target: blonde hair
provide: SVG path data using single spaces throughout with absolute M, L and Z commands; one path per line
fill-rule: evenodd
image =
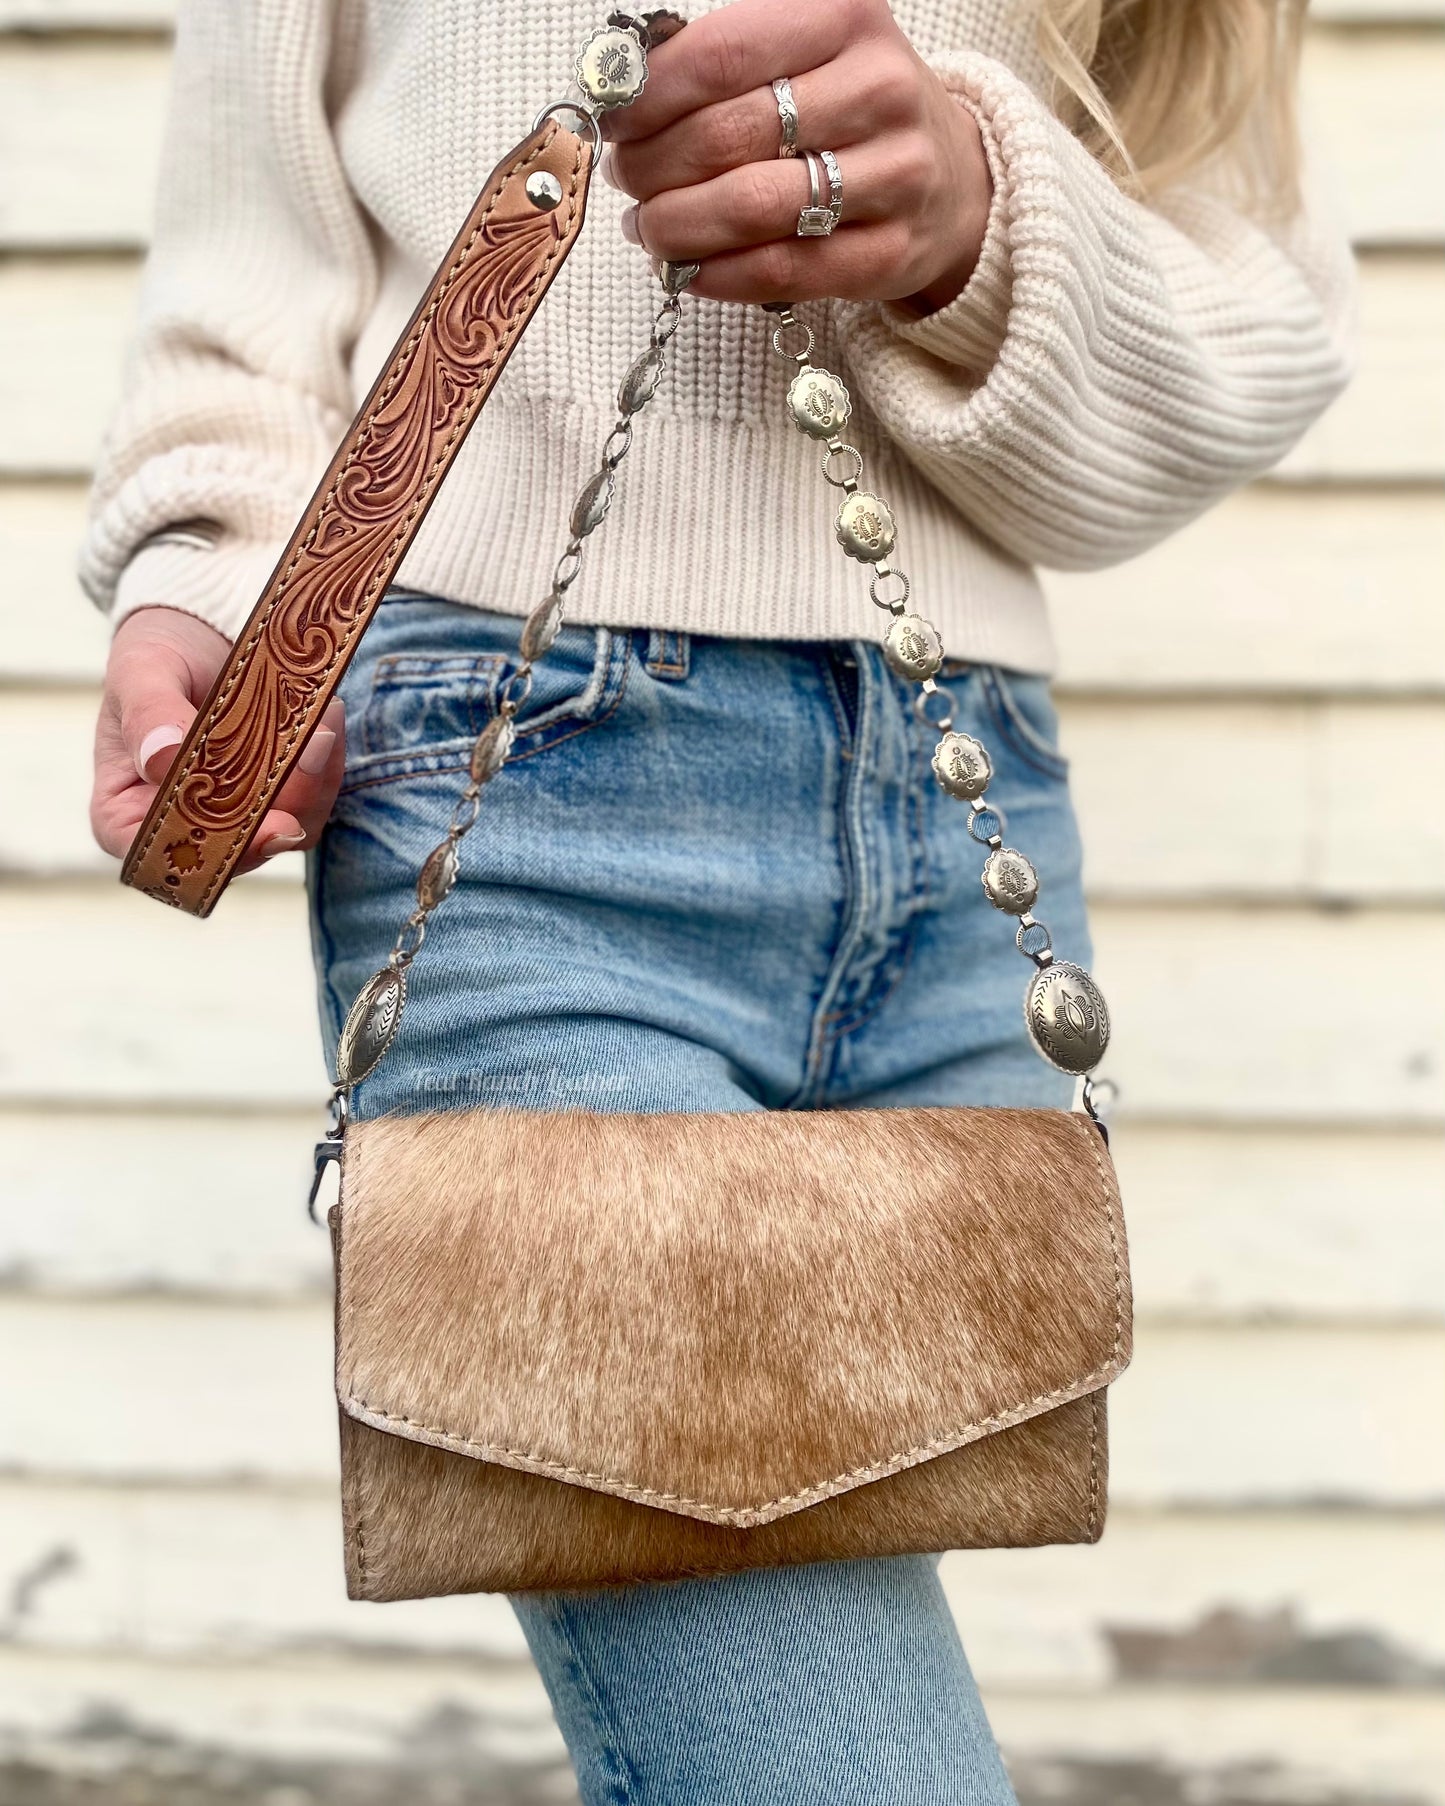
M 1299 171 L 1295 87 L 1306 0 L 1036 0 L 1040 50 L 1056 81 L 1054 103 L 1067 123 L 1129 192 L 1154 196 L 1184 177 L 1208 169 L 1257 212 L 1286 213 L 1297 203 Z

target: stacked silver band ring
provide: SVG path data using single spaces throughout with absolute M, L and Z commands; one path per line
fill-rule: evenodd
M 796 230 L 798 237 L 829 236 L 841 220 L 843 197 L 842 173 L 836 155 L 830 151 L 815 152 L 803 151 L 803 156 L 807 164 L 810 183 L 810 203 L 799 213 Z M 828 205 L 822 205 L 822 179 L 825 174 L 829 191 Z
M 788 77 L 773 80 L 772 87 L 779 115 L 782 134 L 778 158 L 789 159 L 797 156 L 797 138 L 799 123 L 799 114 Z

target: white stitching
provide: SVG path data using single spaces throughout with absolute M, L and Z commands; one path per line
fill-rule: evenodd
M 691 1506 L 721 1521 L 745 1527 L 760 1522 L 779 1507 L 800 1507 L 952 1451 L 987 1434 L 1025 1421 L 1048 1407 L 1087 1393 L 1110 1372 L 1112 1361 L 1050 1392 L 1042 1393 L 1005 1412 L 974 1421 L 929 1442 L 848 1471 L 793 1494 L 782 1495 L 750 1507 L 729 1507 L 688 1495 L 648 1487 L 617 1476 L 560 1463 L 528 1451 L 480 1441 L 398 1414 L 379 1409 L 348 1392 L 344 1404 L 363 1419 L 401 1425 L 439 1439 L 441 1445 L 459 1452 L 463 1448 L 474 1451 L 478 1458 L 517 1463 L 622 1496 L 650 1499 L 669 1506 Z
M 155 802 L 166 801 L 133 864 L 137 872 L 172 813 L 182 787 L 193 768 L 206 737 L 246 667 L 250 656 L 283 598 L 299 560 L 332 503 L 338 484 L 355 462 L 362 442 L 374 428 L 376 416 L 406 372 L 399 365 L 395 355 L 386 382 L 368 411 L 345 462 L 328 488 L 307 541 L 297 546 L 243 645 L 233 649 L 235 664 L 206 719 L 205 724 L 182 769 Z M 258 797 L 221 857 L 196 905 L 202 910 L 218 886 L 228 878 L 247 841 L 254 823 L 275 793 L 277 774 L 316 710 L 320 687 L 302 710 L 267 773 Z M 507 183 L 550 147 L 560 128 L 552 127 L 533 150 L 507 170 L 488 205 L 406 343 L 403 355 L 410 356 L 454 283 L 472 249 L 501 200 Z M 406 532 L 439 468 L 444 464 L 459 435 L 466 433 L 485 399 L 459 418 L 424 477 L 423 486 L 386 550 L 389 557 Z M 562 252 L 575 208 L 569 208 L 568 222 L 523 300 L 528 301 Z M 492 370 L 530 316 L 530 308 L 526 316 L 517 316 L 500 339 L 486 368 Z M 352 641 L 370 622 L 358 616 L 339 642 L 333 671 Z M 572 171 L 572 197 L 574 201 L 582 163 L 581 144 Z M 377 586 L 374 577 L 362 599 L 368 603 Z

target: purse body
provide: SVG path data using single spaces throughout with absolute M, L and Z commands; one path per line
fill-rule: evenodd
M 902 1109 L 644 1116 L 505 1111 L 399 1116 L 354 1123 L 347 1131 L 340 1202 L 331 1215 L 337 1272 L 337 1370 L 347 1582 L 351 1597 L 384 1600 L 460 1592 L 596 1587 L 869 1555 L 1097 1540 L 1107 1494 L 1106 1389 L 1130 1358 L 1131 1302 L 1117 1185 L 1102 1135 L 1085 1116 L 1049 1110 Z

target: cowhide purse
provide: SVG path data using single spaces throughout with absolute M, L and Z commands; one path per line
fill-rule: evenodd
M 840 490 L 836 537 L 870 571 L 871 598 L 891 616 L 884 650 L 895 673 L 919 684 L 918 713 L 940 734 L 932 765 L 983 849 L 983 887 L 1033 966 L 1024 1018 L 1042 1057 L 1084 1079 L 1085 1112 L 957 1109 L 640 1116 L 499 1110 L 345 1121 L 348 1093 L 384 1056 L 401 1025 L 409 969 L 458 875 L 459 847 L 506 758 L 535 664 L 554 642 L 587 538 L 604 520 L 638 415 L 656 390 L 693 268 L 663 265 L 663 296 L 649 346 L 621 381 L 617 423 L 575 505 L 550 594 L 523 624 L 519 661 L 475 747 L 452 819 L 418 877 L 416 907 L 350 1010 L 338 1045 L 333 1124 L 316 1163 L 342 1162 L 333 1233 L 346 1568 L 352 1596 L 381 1600 L 462 1591 L 594 1586 L 869 1554 L 1096 1539 L 1106 1502 L 1106 1389 L 1130 1358 L 1130 1293 L 1117 1186 L 1088 1080 L 1108 1044 L 1108 1011 L 1089 973 L 1053 956 L 1047 929 L 1032 916 L 1038 878 L 985 798 L 992 767 L 981 744 L 954 729 L 937 630 L 910 610 L 888 505 L 860 487 L 863 456 L 842 438 L 851 403 L 840 377 L 811 363 L 812 330 L 781 307 L 773 345 L 795 368 L 787 395 L 793 425 L 820 444 L 824 477 Z M 328 470 L 178 754 L 126 859 L 123 880 L 192 914 L 208 914 L 318 721 L 460 444 L 581 228 L 601 111 L 641 89 L 648 49 L 678 21 L 613 14 L 582 50 L 577 98 L 545 108 L 532 132 L 494 171 Z

